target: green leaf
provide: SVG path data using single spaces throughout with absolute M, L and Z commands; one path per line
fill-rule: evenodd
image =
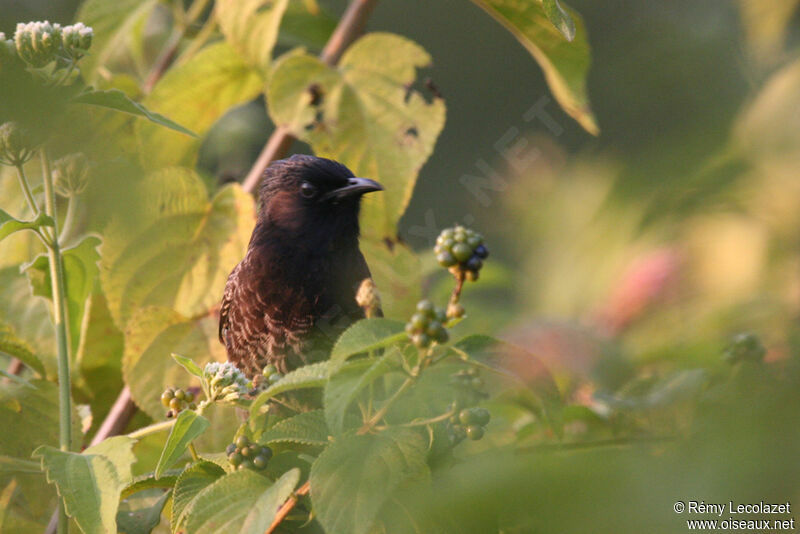
M 158 0 L 87 0 L 81 4 L 75 19 L 93 28 L 94 33 L 91 51 L 86 57 L 81 60 L 81 71 L 86 73 L 88 79 L 93 80 L 97 78 L 97 68 L 112 62 L 114 58 L 120 56 L 120 51 L 130 46 L 135 27 L 143 22 L 151 13 Z
M 558 0 L 543 0 L 542 2 L 545 13 L 547 17 L 550 21 L 568 41 L 573 41 L 575 36 L 576 31 L 574 22 L 569 14 L 560 4 Z
M 404 482 L 429 476 L 428 468 L 426 464 L 427 440 L 420 432 L 406 428 L 393 428 L 375 435 L 350 435 L 339 438 L 324 450 L 312 466 L 310 478 L 312 502 L 316 516 L 327 532 L 344 532 L 355 534 L 370 532 L 380 509 L 389 499 L 396 488 Z
M 282 18 L 290 0 L 217 0 L 215 11 L 220 28 L 228 43 L 251 65 L 265 73 L 269 67 L 272 57 L 272 51 L 277 39 Z
M 420 259 L 414 251 L 398 240 L 389 240 L 361 239 L 360 246 L 369 266 L 372 276 L 380 293 L 383 310 L 386 316 L 397 317 L 410 317 L 414 312 L 417 304 L 422 298 L 423 277 Z
M 210 422 L 204 417 L 191 410 L 183 410 L 178 416 L 171 430 L 163 449 L 154 473 L 156 478 L 159 478 L 162 473 L 176 462 L 184 454 L 192 440 L 201 435 L 209 426 Z
M 0 455 L 0 475 L 13 474 L 41 474 L 41 469 L 40 464 L 29 460 Z
M 41 459 L 42 468 L 45 470 L 48 482 L 55 484 L 58 492 L 63 500 L 67 514 L 72 517 L 85 534 L 112 532 L 116 530 L 116 516 L 121 491 L 125 485 L 121 480 L 116 464 L 129 471 L 130 467 L 99 454 L 81 454 L 62 451 L 50 446 L 41 446 L 34 451 L 33 456 Z
M 563 427 L 563 417 L 562 412 L 564 405 L 559 389 L 551 373 L 538 357 L 517 346 L 483 335 L 471 335 L 459 341 L 452 346 L 460 354 L 465 354 L 472 360 L 492 370 L 511 381 L 524 384 L 527 392 L 532 393 L 540 406 L 549 424 L 557 435 L 561 435 Z M 525 368 L 525 377 L 520 379 L 515 369 Z M 527 397 L 523 395 L 518 398 L 524 402 Z
M 137 185 L 137 192 L 130 202 L 127 212 L 116 217 L 106 229 L 101 264 L 101 283 L 116 324 L 123 330 L 134 311 L 146 306 L 160 306 L 170 308 L 188 317 L 203 315 L 218 304 L 230 271 L 244 255 L 255 220 L 254 200 L 237 185 L 224 186 L 209 203 L 203 181 L 190 169 L 172 168 L 151 173 Z M 179 350 L 169 347 L 166 355 Z
M 132 100 L 124 93 L 116 88 L 109 90 L 91 90 L 83 92 L 74 98 L 73 102 L 101 107 L 145 118 L 153 123 L 196 138 L 196 134 L 181 125 L 158 113 L 153 112 L 149 110 L 144 106 Z
M 595 135 L 599 133 L 595 118 L 591 111 L 587 94 L 586 81 L 591 59 L 585 27 L 580 16 L 573 12 L 571 16 L 575 24 L 574 39 L 570 42 L 554 27 L 545 11 L 545 5 L 555 1 L 529 0 L 473 0 L 516 37 L 540 65 L 550 88 L 554 96 L 563 109 L 589 132 Z M 553 16 L 558 17 L 558 13 L 554 11 Z
M 193 377 L 188 380 L 186 372 L 171 359 L 167 355 L 174 351 L 189 355 L 196 361 L 202 365 L 209 361 L 225 361 L 224 349 L 216 337 L 218 325 L 214 317 L 204 317 L 197 320 L 190 320 L 166 308 L 148 307 L 142 309 L 131 319 L 125 332 L 125 349 L 122 365 L 123 376 L 131 391 L 132 398 L 138 406 L 154 419 L 162 419 L 165 410 L 160 401 L 160 396 L 166 387 L 173 384 L 184 384 L 189 387 L 200 385 L 199 379 Z
M 327 445 L 329 432 L 326 425 L 324 413 L 321 409 L 302 413 L 279 422 L 264 432 L 259 439 L 259 443 L 266 444 L 280 442 L 287 442 L 311 445 Z
M 190 505 L 186 521 L 186 532 L 194 534 L 223 532 L 245 534 L 263 534 L 271 524 L 279 507 L 291 494 L 299 480 L 300 473 L 299 469 L 291 469 L 273 484 L 269 479 L 251 470 L 245 469 L 225 475 L 200 492 Z
M 88 236 L 72 248 L 62 250 L 64 279 L 65 284 L 70 336 L 73 352 L 77 350 L 80 337 L 80 332 L 87 301 L 94 288 L 99 271 L 98 263 L 100 256 L 96 249 L 101 243 L 101 238 L 94 236 Z M 50 276 L 49 260 L 47 255 L 39 255 L 30 263 L 22 267 L 28 276 L 34 295 L 42 296 L 52 300 L 52 288 Z
M 257 396 L 252 403 L 250 410 L 250 414 L 258 414 L 261 407 L 271 398 L 281 393 L 295 390 L 322 387 L 325 383 L 328 377 L 329 361 L 324 361 L 307 365 L 294 370 L 288 373 L 282 378 Z
M 0 241 L 14 233 L 23 230 L 35 230 L 39 228 L 47 226 L 52 227 L 54 224 L 53 219 L 41 212 L 34 221 L 22 221 L 15 218 L 0 208 Z
M 365 359 L 349 362 L 330 378 L 325 387 L 324 394 L 325 419 L 329 428 L 334 435 L 342 433 L 344 429 L 345 418 L 349 406 L 368 385 L 381 376 L 398 368 L 398 353 L 396 349 L 390 349 L 378 359 Z
M 131 467 L 137 460 L 132 449 L 137 440 L 126 436 L 114 436 L 104 440 L 99 443 L 84 450 L 83 454 L 102 455 L 114 465 L 120 484 L 126 486 L 130 484 L 133 479 Z
M 430 65 L 430 56 L 417 44 L 400 36 L 383 33 L 373 33 L 361 38 L 348 48 L 337 67 L 329 67 L 314 56 L 303 53 L 291 53 L 276 61 L 268 82 L 267 93 L 270 116 L 277 125 L 285 127 L 300 139 L 310 144 L 318 155 L 338 160 L 348 166 L 356 175 L 376 179 L 386 188 L 383 193 L 365 196 L 363 203 L 363 231 L 366 236 L 379 239 L 396 236 L 396 224 L 409 202 L 419 171 L 430 155 L 445 122 L 445 105 L 441 98 L 434 98 L 430 103 L 419 93 L 407 89 L 416 80 L 416 69 Z
M 388 346 L 405 338 L 404 323 L 390 319 L 380 318 L 362 319 L 355 323 L 342 333 L 332 349 L 330 358 L 331 374 L 335 373 L 349 357 Z
M 157 480 L 152 472 L 141 476 L 135 477 L 133 481 L 125 487 L 121 494 L 122 499 L 127 498 L 137 492 L 152 489 L 169 489 L 174 487 L 179 477 L 185 471 L 177 470 L 169 470 L 166 474 L 162 474 Z
M 150 109 L 168 116 L 202 137 L 220 117 L 231 108 L 254 98 L 262 91 L 263 81 L 259 73 L 247 64 L 237 52 L 224 42 L 217 42 L 206 47 L 186 62 L 170 69 L 142 103 Z M 142 164 L 147 168 L 156 168 L 179 164 L 193 165 L 201 140 L 174 133 L 140 120 L 135 126 L 142 156 Z
M 193 375 L 199 378 L 203 378 L 203 371 L 192 359 L 173 353 L 172 358 L 188 372 Z
M 185 511 L 194 498 L 205 488 L 224 475 L 225 471 L 215 463 L 207 461 L 201 461 L 187 468 L 180 476 L 175 484 L 171 516 L 171 520 L 172 532 L 176 532 L 185 524 Z
M 35 371 L 41 376 L 45 377 L 45 370 L 41 361 L 34 355 L 33 350 L 26 342 L 15 335 L 13 329 L 8 325 L 0 320 L 0 353 L 7 355 L 5 356 L 16 358 Z
M 163 491 L 156 489 L 150 489 L 136 494 L 122 501 L 116 516 L 118 532 L 129 534 L 149 534 L 160 522 L 163 508 L 171 494 L 170 491 Z

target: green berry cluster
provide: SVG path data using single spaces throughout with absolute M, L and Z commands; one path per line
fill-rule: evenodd
M 459 225 L 454 227 L 443 230 L 437 239 L 434 251 L 440 265 L 447 268 L 455 275 L 463 274 L 467 280 L 474 281 L 478 279 L 479 272 L 483 265 L 483 260 L 488 257 L 489 252 L 483 241 L 483 235 Z
M 196 409 L 197 407 L 194 401 L 195 397 L 193 393 L 179 388 L 168 387 L 161 395 L 161 401 L 165 408 L 169 409 L 166 417 L 172 417 L 176 415 L 185 408 Z
M 238 470 L 247 469 L 251 469 L 259 471 L 264 469 L 274 452 L 269 447 L 250 442 L 248 438 L 242 435 L 238 438 L 226 448 L 229 463 Z
M 427 300 L 422 300 L 417 305 L 417 310 L 406 325 L 405 330 L 414 345 L 420 348 L 426 348 L 430 346 L 433 341 L 440 343 L 445 343 L 450 338 L 444 324 L 447 319 L 447 314 L 443 309 L 435 307 L 431 301 Z
M 462 409 L 459 413 L 452 416 L 449 421 L 449 433 L 451 441 L 454 445 L 467 438 L 471 440 L 479 440 L 485 435 L 485 427 L 489 422 L 491 417 L 489 411 L 483 408 L 477 407 L 475 408 Z
M 269 364 L 262 369 L 262 376 L 266 379 L 268 384 L 271 385 L 277 382 L 285 376 L 279 372 L 276 366 L 272 364 Z

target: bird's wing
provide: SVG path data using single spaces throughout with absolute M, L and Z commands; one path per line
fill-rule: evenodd
M 238 275 L 241 264 L 238 264 L 231 273 L 228 278 L 226 284 L 221 305 L 218 335 L 220 342 L 225 346 L 224 332 L 228 327 L 228 318 L 235 287 L 238 281 Z

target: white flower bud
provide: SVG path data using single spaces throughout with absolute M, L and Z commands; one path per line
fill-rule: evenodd
M 89 169 L 89 160 L 83 153 L 74 153 L 66 156 L 54 162 L 52 171 L 54 180 L 55 189 L 58 194 L 64 197 L 70 197 L 80 194 L 86 187 L 88 183 Z
M 16 122 L 11 121 L 0 125 L 0 163 L 15 166 L 21 165 L 28 161 L 32 156 L 35 149 L 35 146 L 27 132 Z

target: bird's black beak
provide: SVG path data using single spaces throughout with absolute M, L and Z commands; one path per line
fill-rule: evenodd
M 334 199 L 339 200 L 348 197 L 360 195 L 370 192 L 384 190 L 383 186 L 377 182 L 370 179 L 353 177 L 355 178 L 349 178 L 347 185 L 328 192 L 322 198 L 323 200 Z

